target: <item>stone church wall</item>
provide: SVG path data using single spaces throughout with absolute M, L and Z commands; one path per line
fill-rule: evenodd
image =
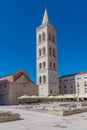
M 24 82 L 17 82 L 10 84 L 9 91 L 9 100 L 10 104 L 18 104 L 18 99 L 17 101 L 18 97 L 19 97 L 23 95 L 27 95 L 31 96 L 34 95 L 38 95 L 38 87 L 34 84 L 31 82 L 28 83 Z
M 9 103 L 8 95 L 9 89 L 9 82 L 6 80 L 2 81 L 0 81 L 0 105 L 6 105 L 4 104 L 8 105 Z

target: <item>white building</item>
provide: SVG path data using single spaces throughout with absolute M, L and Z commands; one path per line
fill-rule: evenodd
M 37 42 L 36 46 L 37 60 L 36 62 L 37 66 L 37 84 L 39 87 L 39 96 L 48 96 L 50 94 L 58 94 L 59 92 L 58 74 L 57 55 L 57 46 L 56 33 L 56 29 L 50 24 L 48 16 L 46 9 L 45 11 L 42 23 L 37 29 L 36 32 L 36 36 Z
M 82 95 L 86 95 L 87 93 L 87 72 L 82 72 L 78 73 L 69 75 L 61 76 L 59 79 L 59 93 L 62 94 L 73 94 Z

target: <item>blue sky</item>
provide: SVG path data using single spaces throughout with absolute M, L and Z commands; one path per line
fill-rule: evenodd
M 34 82 L 36 81 L 36 27 L 40 25 L 42 21 L 43 16 L 45 7 L 47 8 L 49 17 L 51 24 L 55 26 L 57 29 L 58 52 L 58 61 L 59 75 L 71 74 L 72 73 L 83 71 L 87 71 L 87 4 L 86 0 L 33 0 L 0 0 L 0 76 L 2 76 L 15 72 L 20 69 L 22 68 L 26 70 Z

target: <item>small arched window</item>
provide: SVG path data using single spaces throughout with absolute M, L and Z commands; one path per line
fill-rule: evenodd
M 55 38 L 53 34 L 52 39 L 53 44 L 55 42 Z
M 51 33 L 49 33 L 49 41 L 51 41 Z
M 39 34 L 39 44 L 41 41 L 41 34 Z
M 46 83 L 46 76 L 44 74 L 43 79 L 43 83 Z
M 52 67 L 52 62 L 50 62 L 50 70 Z
M 39 56 L 41 56 L 41 49 L 39 49 Z
M 46 36 L 45 32 L 43 32 L 42 37 L 43 41 L 46 40 Z
M 43 55 L 47 54 L 46 53 L 46 48 L 44 46 L 43 51 Z
M 50 46 L 49 51 L 50 56 L 52 54 L 51 50 L 52 52 L 51 48 Z
M 43 70 L 46 66 L 46 62 L 43 62 Z
M 55 69 L 56 68 L 56 64 L 54 62 L 53 64 L 53 68 Z
M 39 69 L 42 69 L 42 65 L 43 64 L 39 63 Z
M 42 82 L 42 77 L 40 75 L 39 80 L 40 85 Z
M 53 49 L 53 55 L 55 58 L 55 49 Z

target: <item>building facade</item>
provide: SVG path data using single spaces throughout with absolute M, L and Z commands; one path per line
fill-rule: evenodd
M 59 79 L 59 93 L 62 94 L 72 94 L 83 95 L 87 94 L 87 72 L 82 72 L 78 73 L 69 75 L 61 76 Z
M 24 70 L 21 70 L 13 74 L 0 78 L 0 105 L 9 105 L 18 104 L 18 97 L 25 95 L 29 95 L 30 96 L 34 95 L 38 95 L 38 86 L 33 83 L 28 75 Z
M 48 96 L 50 94 L 58 94 L 59 92 L 59 88 L 58 73 L 57 56 L 57 46 L 56 33 L 56 29 L 50 24 L 47 12 L 47 10 L 45 10 L 45 11 L 42 23 L 36 30 L 36 37 L 37 41 L 36 48 L 37 57 L 36 62 L 37 66 L 36 64 L 37 70 L 37 84 L 39 88 L 39 96 Z

